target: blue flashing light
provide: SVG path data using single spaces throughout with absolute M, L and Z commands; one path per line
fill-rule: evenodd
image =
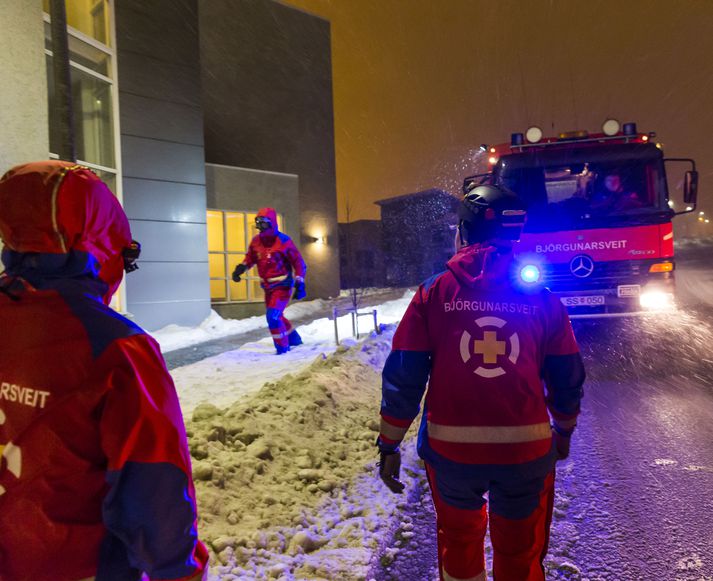
M 536 265 L 528 264 L 521 268 L 520 273 L 520 277 L 523 282 L 532 284 L 537 282 L 540 280 L 541 274 L 540 269 Z

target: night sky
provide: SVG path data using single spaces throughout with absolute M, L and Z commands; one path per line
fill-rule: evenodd
M 637 122 L 640 131 L 656 131 L 668 157 L 695 157 L 701 176 L 700 205 L 703 210 L 713 209 L 708 191 L 713 185 L 713 0 L 546 1 L 414 0 L 290 0 L 286 3 L 331 20 L 339 221 L 345 221 L 347 204 L 351 206 L 350 220 L 380 217 L 374 201 L 436 186 L 457 193 L 463 176 L 477 169 L 474 156 L 480 143 L 505 143 L 513 131 L 525 131 L 529 125 L 540 125 L 547 135 L 577 129 L 598 131 L 606 118 Z

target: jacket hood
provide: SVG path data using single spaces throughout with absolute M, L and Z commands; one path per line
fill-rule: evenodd
M 273 227 L 260 233 L 261 238 L 267 238 L 276 236 L 279 233 L 277 221 L 277 214 L 275 208 L 266 207 L 260 209 L 257 214 L 258 217 L 264 217 L 269 219 Z
M 56 278 L 92 275 L 109 286 L 103 300 L 108 303 L 123 278 L 123 250 L 131 244 L 132 239 L 128 220 L 119 202 L 106 185 L 89 169 L 69 162 L 49 160 L 15 166 L 0 179 L 0 237 L 4 244 L 3 259 L 9 275 L 25 276 L 29 270 L 35 278 L 44 274 Z
M 482 246 L 475 244 L 461 248 L 449 261 L 446 266 L 462 285 L 472 288 L 479 286 L 485 286 L 490 287 L 508 283 L 512 261 L 512 253 L 509 249 L 505 252 L 493 246 Z

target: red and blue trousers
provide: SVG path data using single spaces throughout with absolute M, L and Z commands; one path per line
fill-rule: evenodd
M 291 323 L 284 315 L 284 311 L 288 305 L 291 297 L 292 290 L 291 286 L 282 286 L 271 289 L 265 289 L 266 316 L 268 325 L 273 341 L 278 352 L 283 352 L 289 350 L 290 342 L 294 343 L 294 339 L 298 337 Z
M 548 547 L 554 497 L 554 452 L 542 458 L 518 465 L 466 465 L 450 463 L 426 466 L 437 518 L 437 532 L 440 579 L 444 581 L 486 581 L 484 542 L 489 520 L 491 541 L 493 550 L 493 573 L 495 581 L 545 581 L 543 563 Z M 487 504 L 484 495 L 487 491 L 488 497 Z

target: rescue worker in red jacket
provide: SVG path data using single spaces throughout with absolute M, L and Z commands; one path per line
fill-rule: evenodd
M 6 269 L 0 277 L 0 578 L 5 581 L 139 580 L 144 573 L 151 580 L 198 580 L 207 577 L 208 552 L 197 536 L 197 513 L 188 446 L 176 391 L 157 344 L 146 332 L 107 306 L 126 271 L 134 270 L 140 247 L 132 239 L 128 220 L 117 200 L 104 183 L 87 168 L 60 161 L 43 161 L 14 167 L 0 179 L 0 237 L 4 245 L 2 259 Z
M 418 441 L 418 454 L 424 459 L 436 510 L 440 576 L 449 581 L 485 579 L 484 541 L 489 513 L 494 575 L 498 581 L 543 581 L 543 562 L 547 549 L 554 493 L 554 466 L 557 458 L 566 458 L 579 411 L 585 372 L 567 313 L 560 301 L 544 287 L 517 282 L 518 268 L 512 253 L 513 242 L 519 238 L 527 214 L 515 194 L 496 186 L 482 185 L 466 193 L 460 212 L 456 253 L 444 271 L 420 285 L 393 337 L 392 351 L 384 365 L 380 433 L 380 476 L 391 490 L 401 493 L 399 445 L 417 414 L 428 383 Z M 482 496 L 487 492 L 489 507 Z
M 293 300 L 300 300 L 306 296 L 305 283 L 306 265 L 298 249 L 290 237 L 278 230 L 276 211 L 272 208 L 263 208 L 258 211 L 255 221 L 259 234 L 252 239 L 243 262 L 237 265 L 232 276 L 234 282 L 239 282 L 243 274 L 256 264 L 265 295 L 266 313 L 267 321 L 277 353 L 282 354 L 289 351 L 291 347 L 302 344 L 301 337 L 284 315 L 284 311 L 288 304 L 294 287 Z

